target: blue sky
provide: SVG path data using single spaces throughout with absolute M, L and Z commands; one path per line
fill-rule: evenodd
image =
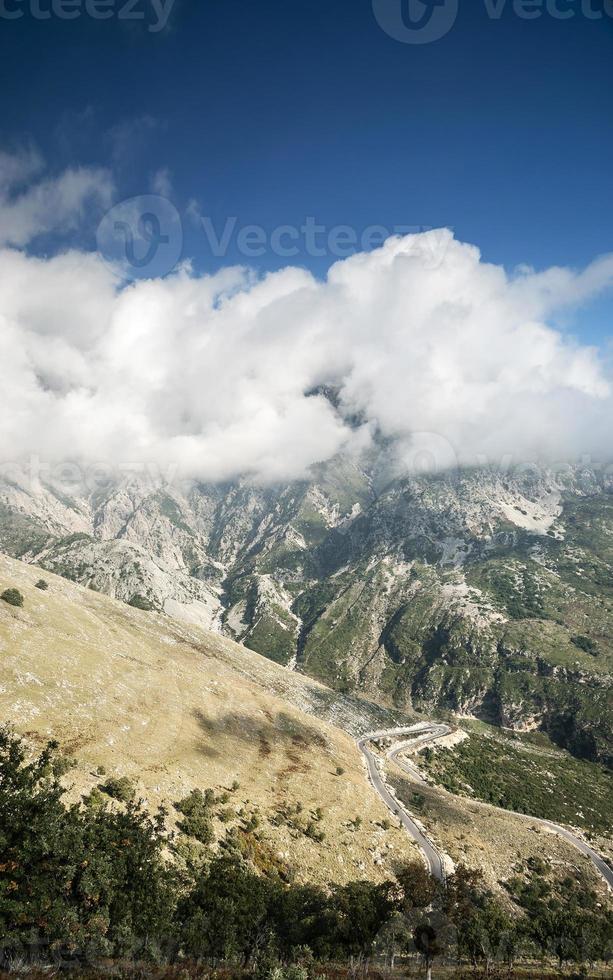
M 209 216 L 217 230 L 234 216 L 239 227 L 255 223 L 269 232 L 282 223 L 300 227 L 310 215 L 327 228 L 349 224 L 359 235 L 365 227 L 451 227 L 459 239 L 477 244 L 487 259 L 512 269 L 516 264 L 581 266 L 613 248 L 613 129 L 610 104 L 613 79 L 613 6 L 605 0 L 602 19 L 586 18 L 579 2 L 559 0 L 574 16 L 561 20 L 546 11 L 537 19 L 523 20 L 508 4 L 498 20 L 488 18 L 484 0 L 460 0 L 457 21 L 446 36 L 432 44 L 412 45 L 393 40 L 377 23 L 370 0 L 176 0 L 166 29 L 155 34 L 139 21 L 48 18 L 42 21 L 32 14 L 31 0 L 5 0 L 5 8 L 24 12 L 18 20 L 0 20 L 0 134 L 3 147 L 34 140 L 54 172 L 76 163 L 112 167 L 120 198 L 150 192 L 152 175 L 167 167 L 171 183 L 168 193 L 178 210 Z M 562 325 L 588 341 L 604 342 L 611 333 L 613 298 L 610 294 Z M 213 256 L 198 220 L 185 219 L 184 254 L 205 270 L 244 259 L 233 240 L 224 258 Z M 333 257 L 301 254 L 291 260 L 323 275 Z M 266 270 L 289 262 L 268 249 L 252 263 Z

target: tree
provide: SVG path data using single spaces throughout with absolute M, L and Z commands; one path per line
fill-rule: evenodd
M 393 886 L 391 882 L 375 885 L 367 881 L 356 881 L 343 886 L 337 886 L 333 891 L 332 907 L 337 921 L 336 938 L 339 949 L 347 956 L 357 956 L 366 954 L 382 928 L 390 919 L 394 911 Z
M 571 641 L 575 646 L 583 651 L 588 653 L 593 656 L 597 656 L 599 652 L 597 644 L 590 638 L 583 635 L 579 635 L 571 637 Z
M 182 938 L 186 952 L 193 957 L 214 963 L 230 961 L 246 966 L 255 956 L 258 949 L 264 945 L 268 935 L 271 903 L 279 886 L 254 873 L 236 855 L 226 855 L 213 859 L 207 873 L 200 876 L 189 894 L 180 904 L 178 918 L 182 925 Z
M 441 913 L 443 887 L 428 871 L 422 862 L 413 861 L 400 868 L 396 875 L 401 892 L 399 905 L 406 928 L 406 936 L 403 944 L 404 950 L 411 951 L 417 949 L 424 959 L 428 977 L 430 977 L 432 963 L 435 957 L 442 954 L 450 943 L 448 919 Z
M 515 877 L 507 884 L 514 901 L 527 912 L 524 931 L 526 938 L 535 946 L 542 956 L 556 955 L 561 967 L 566 963 L 581 964 L 607 958 L 610 952 L 613 935 L 613 913 L 602 905 L 598 895 L 582 875 L 568 876 L 560 881 L 551 876 L 551 866 L 543 862 L 531 860 L 527 864 L 523 877 Z
M 162 811 L 152 820 L 137 803 L 129 803 L 123 812 L 112 813 L 106 807 L 64 806 L 61 778 L 67 767 L 54 742 L 28 762 L 25 744 L 6 727 L 0 733 L 0 961 L 5 964 L 15 955 L 28 957 L 44 949 L 47 959 L 85 957 L 92 955 L 122 956 L 138 952 L 140 956 L 153 956 L 159 946 L 171 940 L 177 876 L 165 866 L 162 856 L 164 840 Z
M 444 898 L 443 909 L 453 923 L 456 929 L 458 949 L 461 955 L 466 955 L 475 967 L 483 961 L 487 974 L 491 963 L 504 946 L 503 938 L 512 932 L 512 924 L 507 914 L 484 884 L 482 872 L 469 869 L 460 864 L 453 876 L 448 880 Z
M 422 862 L 414 861 L 403 865 L 396 874 L 397 879 L 402 892 L 402 905 L 405 912 L 411 909 L 424 909 L 433 904 L 441 893 L 441 887 L 437 880 L 430 874 Z
M 271 909 L 274 929 L 280 954 L 283 959 L 287 960 L 291 958 L 295 950 L 308 948 L 320 959 L 327 959 L 335 955 L 336 949 L 334 944 L 336 940 L 337 920 L 331 896 L 327 895 L 320 887 L 313 885 L 299 885 L 286 889 L 281 889 L 276 893 Z
M 388 966 L 394 971 L 396 956 L 400 953 L 413 950 L 413 928 L 407 916 L 396 911 L 388 922 L 383 927 L 376 939 L 376 947 L 379 952 L 384 955 Z
M 85 818 L 80 814 L 83 827 L 83 843 L 86 856 L 80 885 L 83 890 L 83 903 L 87 909 L 94 902 L 103 910 L 108 922 L 106 937 L 111 944 L 112 955 L 120 957 L 135 956 L 158 959 L 162 950 L 172 951 L 176 946 L 174 919 L 178 881 L 177 872 L 166 866 L 163 856 L 166 839 L 164 828 L 165 812 L 161 809 L 152 819 L 140 803 L 130 801 L 122 811 L 113 812 L 105 808 L 94 810 Z
M 431 980 L 432 976 L 432 965 L 435 958 L 443 953 L 443 949 L 439 940 L 437 932 L 432 925 L 427 922 L 423 922 L 414 929 L 413 938 L 416 948 L 423 958 L 425 963 L 427 980 Z
M 83 925 L 77 910 L 69 907 L 74 881 L 79 873 L 79 860 L 83 852 L 81 831 L 75 815 L 66 813 L 61 801 L 63 792 L 54 764 L 56 745 L 52 743 L 30 763 L 26 763 L 26 749 L 21 740 L 6 728 L 0 730 L 0 935 L 2 939 L 1 959 L 5 964 L 12 955 L 27 955 L 33 949 L 66 950 L 84 939 Z M 105 929 L 102 923 L 98 935 L 103 939 Z M 90 929 L 89 938 L 94 940 Z

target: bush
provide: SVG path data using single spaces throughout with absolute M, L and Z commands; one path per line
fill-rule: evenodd
M 0 599 L 10 605 L 17 607 L 22 607 L 24 603 L 24 598 L 20 591 L 14 588 L 6 589 L 0 596 Z
M 592 640 L 590 638 L 583 635 L 579 635 L 571 638 L 571 642 L 579 649 L 593 656 L 598 656 L 599 652 L 597 644 Z
M 309 821 L 304 832 L 305 836 L 309 838 L 318 843 L 323 842 L 325 838 L 325 834 L 321 829 L 320 831 L 314 821 Z
M 195 789 L 186 797 L 174 803 L 174 807 L 183 815 L 184 819 L 178 823 L 178 829 L 185 834 L 194 838 L 204 845 L 212 843 L 214 836 L 211 817 L 211 806 L 214 800 L 214 794 L 210 789 L 203 794 L 201 790 Z
M 128 802 L 134 798 L 135 793 L 135 789 L 134 785 L 130 779 L 126 777 L 111 778 L 101 785 L 100 783 L 98 788 L 112 798 L 121 802 Z
M 153 611 L 154 607 L 150 600 L 140 594 L 136 594 L 129 600 L 128 605 L 133 607 L 145 611 Z

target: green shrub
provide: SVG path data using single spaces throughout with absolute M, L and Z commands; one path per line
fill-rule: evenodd
M 54 774 L 58 779 L 77 767 L 77 762 L 74 758 L 64 755 L 58 754 L 54 763 Z
M 145 611 L 152 611 L 154 607 L 150 600 L 143 596 L 139 594 L 134 594 L 127 604 L 133 607 Z
M 325 833 L 319 829 L 314 821 L 309 821 L 304 831 L 305 836 L 313 840 L 318 843 L 322 843 L 325 838 Z
M 174 803 L 174 807 L 182 814 L 184 819 L 178 823 L 178 827 L 183 833 L 196 839 L 202 844 L 209 845 L 214 839 L 211 815 L 211 806 L 214 800 L 213 790 L 207 790 L 204 794 L 198 789 L 193 789 L 188 796 Z
M 40 579 L 36 582 L 35 587 L 40 590 L 44 591 L 48 590 L 49 586 L 47 581 L 43 579 Z
M 587 653 L 593 656 L 598 656 L 599 652 L 597 644 L 592 640 L 590 638 L 583 635 L 579 635 L 571 638 L 571 642 L 578 648 Z
M 11 588 L 6 590 L 0 595 L 0 599 L 10 605 L 17 607 L 22 607 L 24 603 L 24 598 L 20 591 L 15 588 Z
M 91 791 L 82 797 L 83 802 L 86 807 L 96 811 L 104 808 L 106 803 L 105 796 L 98 787 L 93 787 Z
M 134 798 L 135 792 L 135 787 L 131 780 L 127 777 L 112 777 L 98 787 L 98 788 L 112 798 L 121 802 L 128 802 Z

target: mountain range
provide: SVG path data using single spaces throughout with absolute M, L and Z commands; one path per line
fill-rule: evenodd
M 378 457 L 339 457 L 312 470 L 307 479 L 280 486 L 256 486 L 245 481 L 213 485 L 132 478 L 108 481 L 87 489 L 55 480 L 29 482 L 15 472 L 0 482 L 0 550 L 142 609 L 156 611 L 223 634 L 293 670 L 319 679 L 338 691 L 363 696 L 385 707 L 472 716 L 520 732 L 538 728 L 578 756 L 608 764 L 613 762 L 610 734 L 613 727 L 613 475 L 591 466 L 482 468 L 398 477 Z

